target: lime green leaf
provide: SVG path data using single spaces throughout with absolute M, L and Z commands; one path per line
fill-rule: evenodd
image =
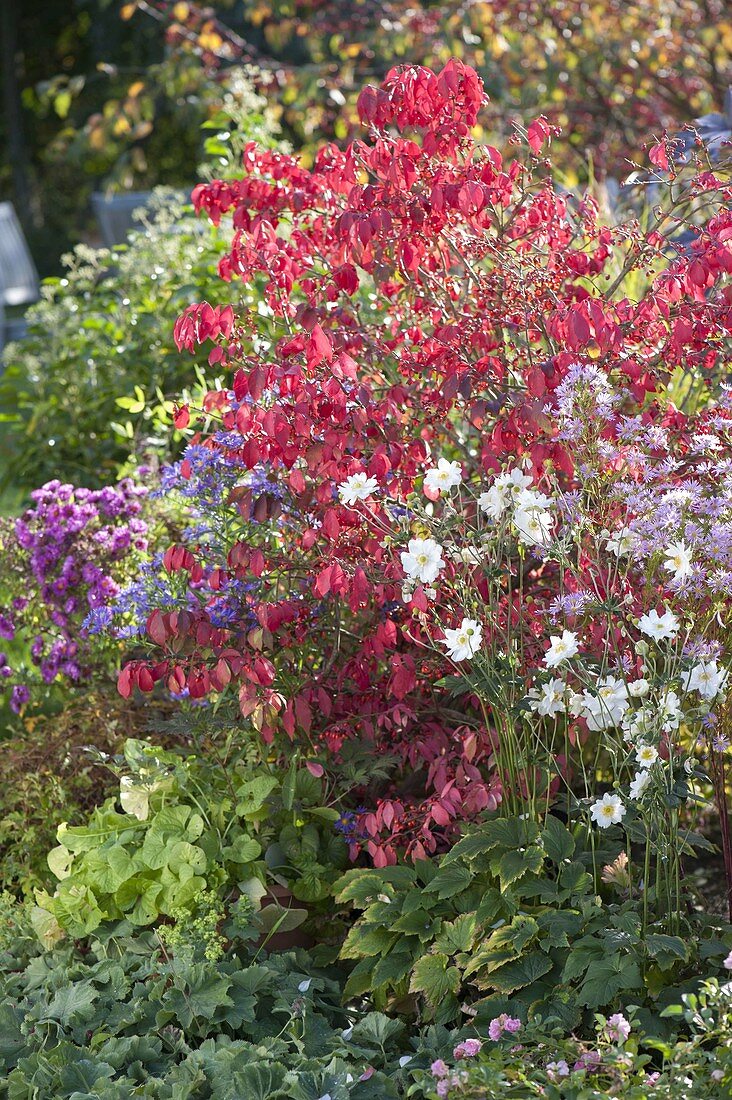
M 72 853 L 63 845 L 59 845 L 51 850 L 47 856 L 47 863 L 52 873 L 60 880 L 68 877 L 73 859 Z
M 423 956 L 417 961 L 414 967 L 410 984 L 410 992 L 422 992 L 430 1004 L 437 1005 L 444 997 L 457 992 L 460 982 L 460 974 L 456 967 L 448 965 L 449 961 L 448 957 L 441 953 Z
M 440 933 L 435 942 L 435 946 L 438 951 L 450 955 L 460 952 L 466 952 L 472 949 L 476 934 L 476 917 L 473 912 L 459 915 L 453 922 L 444 922 Z
M 30 913 L 30 920 L 34 931 L 40 942 L 46 950 L 51 950 L 55 944 L 64 938 L 65 932 L 54 915 L 39 906 L 34 906 Z
M 252 838 L 242 834 L 230 845 L 224 848 L 222 853 L 225 859 L 240 863 L 248 863 L 258 858 L 261 853 L 261 846 L 257 841 Z

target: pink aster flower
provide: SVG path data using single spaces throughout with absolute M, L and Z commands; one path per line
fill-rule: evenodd
M 453 1052 L 455 1058 L 458 1059 L 475 1057 L 480 1051 L 482 1047 L 481 1040 L 470 1038 L 456 1045 Z
M 575 1063 L 573 1067 L 575 1071 L 585 1070 L 590 1073 L 597 1070 L 601 1063 L 601 1057 L 598 1051 L 588 1051 L 580 1056 L 580 1057 Z
M 518 1032 L 522 1026 L 521 1021 L 517 1018 L 513 1018 L 504 1013 L 494 1019 L 490 1022 L 488 1030 L 489 1038 L 494 1041 L 500 1040 L 504 1032 L 511 1034 Z
M 503 1032 L 503 1027 L 501 1018 L 495 1018 L 490 1021 L 488 1032 L 489 1038 L 494 1041 L 498 1041 L 501 1037 Z
M 621 1013 L 617 1013 L 608 1018 L 606 1029 L 607 1035 L 610 1040 L 618 1043 L 622 1043 L 627 1040 L 631 1032 L 631 1024 Z

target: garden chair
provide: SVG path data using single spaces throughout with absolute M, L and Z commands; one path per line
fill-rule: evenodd
M 0 202 L 0 351 L 9 340 L 19 339 L 25 331 L 25 324 L 22 318 L 8 318 L 6 312 L 8 308 L 27 305 L 37 300 L 39 296 L 39 277 L 14 208 L 11 202 Z
M 92 206 L 100 228 L 104 246 L 110 248 L 125 242 L 129 231 L 137 226 L 139 229 L 139 222 L 134 217 L 135 212 L 147 206 L 152 193 L 148 191 L 136 191 L 111 194 L 96 191 L 92 196 Z

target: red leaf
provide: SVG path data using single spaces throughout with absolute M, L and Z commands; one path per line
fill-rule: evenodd
M 333 357 L 333 351 L 332 344 L 320 325 L 316 324 L 313 329 L 307 347 L 307 358 L 308 366 L 312 368 L 318 366 L 322 361 L 330 362 Z
M 156 610 L 148 617 L 146 629 L 148 634 L 152 641 L 159 645 L 163 645 L 167 639 L 167 632 L 162 614 L 159 610 Z
M 532 122 L 528 128 L 528 142 L 531 149 L 535 154 L 539 152 L 545 141 L 550 137 L 551 131 L 547 122 L 542 116 Z
M 664 171 L 669 170 L 669 164 L 666 150 L 663 144 L 656 144 L 649 149 L 649 160 L 657 167 Z
M 437 824 L 441 826 L 447 826 L 450 822 L 450 816 L 448 813 L 440 803 L 434 803 L 431 808 L 430 812 L 432 817 Z
M 132 692 L 132 670 L 130 665 L 126 665 L 119 673 L 117 681 L 117 689 L 120 695 L 124 698 L 128 698 Z

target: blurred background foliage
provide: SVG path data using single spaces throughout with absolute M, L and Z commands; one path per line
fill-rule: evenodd
M 60 256 L 82 237 L 95 244 L 89 197 L 94 190 L 143 190 L 162 184 L 185 188 L 194 183 L 203 149 L 201 125 L 218 113 L 230 82 L 246 65 L 258 90 L 266 95 L 284 138 L 307 159 L 323 137 L 345 142 L 354 129 L 356 93 L 366 80 L 379 80 L 393 64 L 405 61 L 434 64 L 456 55 L 480 70 L 493 103 L 483 123 L 488 137 L 502 143 L 514 124 L 542 112 L 566 131 L 567 181 L 623 175 L 647 138 L 721 107 L 732 76 L 732 7 L 727 0 L 445 0 L 223 0 L 208 8 L 178 0 L 43 0 L 35 4 L 5 3 L 2 8 L 3 109 L 0 124 L 0 197 L 13 200 L 42 276 L 60 273 Z

